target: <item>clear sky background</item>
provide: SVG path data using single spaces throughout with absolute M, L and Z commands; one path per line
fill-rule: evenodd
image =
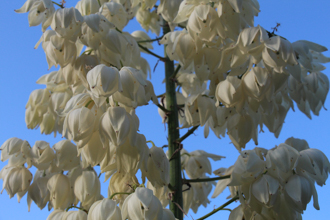
M 42 34 L 40 26 L 29 28 L 26 14 L 18 14 L 13 11 L 19 8 L 24 4 L 25 0 L 17 0 L 13 1 L 1 1 L 0 14 L 1 31 L 0 40 L 0 73 L 1 77 L 0 96 L 0 145 L 9 138 L 16 137 L 27 140 L 32 147 L 35 141 L 40 140 L 48 141 L 51 146 L 62 139 L 60 134 L 56 139 L 51 135 L 40 135 L 40 130 L 27 130 L 25 123 L 25 106 L 31 92 L 36 89 L 44 87 L 35 83 L 40 76 L 49 72 L 43 49 L 33 50 L 34 46 Z M 264 1 L 260 0 L 261 12 L 255 21 L 255 25 L 259 24 L 269 31 L 277 22 L 281 24 L 278 34 L 283 36 L 292 42 L 299 40 L 307 40 L 315 42 L 330 48 L 330 20 L 329 16 L 330 0 L 320 0 L 316 1 L 304 0 L 297 1 L 289 0 Z M 283 142 L 290 137 L 303 138 L 307 140 L 311 148 L 321 149 L 330 159 L 330 112 L 322 109 L 319 116 L 315 116 L 310 120 L 296 108 L 296 113 L 290 110 L 278 140 L 265 127 L 265 133 L 259 134 L 259 146 L 269 149 Z M 208 139 L 203 138 L 203 128 L 199 128 L 189 139 L 183 142 L 185 148 L 189 151 L 202 149 L 208 152 L 226 156 L 226 159 L 212 163 L 213 170 L 222 167 L 228 167 L 233 164 L 238 156 L 238 152 L 230 142 L 229 138 L 217 139 L 211 131 Z M 46 219 L 49 214 L 47 207 L 42 211 L 33 203 L 29 214 L 25 196 L 18 204 L 16 196 L 10 200 L 5 190 L 0 197 L 0 220 L 15 219 Z M 146 136 L 147 140 L 153 140 L 158 147 L 166 144 L 166 132 L 157 111 L 157 107 L 151 103 L 147 106 L 137 108 L 137 114 L 140 119 L 140 132 Z M 328 214 L 330 207 L 329 198 L 330 186 L 317 187 L 321 211 L 315 210 L 311 202 L 302 218 L 306 219 L 329 219 Z M 227 190 L 216 199 L 212 199 L 207 208 L 200 207 L 198 214 L 193 214 L 190 210 L 188 219 L 197 219 L 225 202 L 229 192 Z M 161 83 L 164 77 L 164 66 L 160 63 L 151 78 L 157 94 L 162 94 L 165 90 L 165 85 Z M 137 22 L 131 21 L 125 30 L 129 32 L 142 29 Z M 207 219 L 228 219 L 229 212 L 222 211 Z M 102 185 L 102 195 L 106 197 L 109 180 Z M 156 61 L 153 57 L 146 55 L 149 60 L 152 70 Z M 67 7 L 75 6 L 76 1 L 67 0 Z M 246 149 L 251 149 L 255 147 L 253 142 L 248 142 Z M 324 71 L 325 75 L 330 76 L 330 65 L 326 64 L 328 69 Z M 324 105 L 330 110 L 329 100 Z M 7 163 L 0 163 L 0 170 Z M 230 207 L 233 208 L 239 204 L 235 203 Z M 162 54 L 162 50 L 158 50 L 157 53 Z M 329 51 L 324 54 L 330 56 Z M 181 134 L 187 132 L 182 129 Z M 153 47 L 158 47 L 156 42 Z M 100 178 L 103 182 L 104 175 Z

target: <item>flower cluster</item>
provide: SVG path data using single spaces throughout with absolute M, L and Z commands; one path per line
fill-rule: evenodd
M 204 126 L 204 136 L 208 137 L 210 128 L 219 138 L 227 133 L 235 147 L 240 151 L 240 156 L 232 168 L 215 170 L 216 175 L 231 175 L 230 179 L 221 180 L 217 184 L 213 197 L 218 196 L 228 185 L 234 198 L 238 193 L 241 205 L 231 213 L 230 219 L 249 219 L 253 216 L 259 219 L 298 219 L 313 195 L 314 207 L 318 209 L 317 194 L 314 184 L 324 185 L 329 173 L 329 161 L 321 151 L 309 148 L 307 142 L 292 138 L 271 150 L 257 148 L 253 150 L 241 151 L 251 139 L 258 145 L 258 128 L 262 131 L 265 126 L 278 137 L 289 109 L 296 103 L 299 109 L 311 119 L 311 113 L 318 115 L 325 101 L 329 88 L 329 78 L 320 71 L 326 69 L 322 64 L 330 61 L 322 53 L 328 49 L 315 43 L 302 40 L 291 43 L 286 39 L 259 26 L 254 26 L 254 18 L 260 12 L 257 0 L 182 0 L 161 0 L 157 7 L 155 0 L 79 0 L 75 8 L 60 7 L 56 11 L 52 0 L 27 0 L 17 13 L 29 13 L 28 18 L 31 27 L 41 24 L 43 33 L 35 48 L 41 46 L 45 53 L 49 69 L 54 67 L 58 69 L 40 77 L 36 82 L 46 87 L 32 92 L 26 105 L 25 122 L 29 129 L 40 128 L 41 133 L 54 135 L 61 134 L 65 139 L 51 146 L 46 141 L 36 141 L 32 148 L 27 141 L 11 137 L 1 147 L 1 160 L 9 163 L 0 171 L 3 187 L 12 198 L 16 194 L 19 201 L 27 193 L 28 209 L 34 201 L 39 208 L 55 209 L 47 219 L 53 220 L 86 219 L 90 220 L 115 219 L 175 220 L 173 213 L 166 208 L 175 192 L 170 186 L 170 161 L 173 155 L 166 155 L 161 147 L 157 147 L 139 131 L 140 122 L 135 109 L 152 101 L 158 108 L 163 121 L 167 123 L 169 114 L 179 113 L 178 120 L 181 128 Z M 151 71 L 147 60 L 141 56 L 141 52 L 154 55 L 164 62 L 176 61 L 176 68 L 170 80 L 175 83 L 177 106 L 167 106 L 168 97 L 162 94 L 160 103 L 154 91 L 153 84 L 147 79 Z M 181 147 L 180 142 L 174 141 L 180 151 L 182 169 L 190 179 L 206 179 L 212 170 L 209 158 L 216 161 L 224 157 L 200 150 L 189 152 Z M 199 207 L 207 205 L 214 181 L 183 183 L 183 210 L 186 214 L 190 208 L 196 213 Z M 163 36 L 153 40 L 143 31 L 125 32 L 124 28 L 135 17 L 145 31 L 151 31 L 159 37 L 162 24 L 166 23 Z M 105 173 L 105 180 L 110 179 L 107 199 L 101 195 L 101 185 L 94 166 L 100 166 L 101 173 Z M 154 48 L 151 43 L 157 40 L 165 46 L 166 58 L 149 51 Z M 33 166 L 38 168 L 33 177 L 29 169 Z M 139 170 L 141 174 L 142 183 L 136 178 Z M 77 207 L 80 211 L 67 211 Z M 147 180 L 147 188 L 143 187 Z
M 310 148 L 305 140 L 295 138 L 291 137 L 281 144 L 272 149 L 256 148 L 253 150 L 242 151 L 234 165 L 227 169 L 218 169 L 215 174 L 222 175 L 231 174 L 231 178 L 219 181 L 217 184 L 213 197 L 217 196 L 228 186 L 231 192 L 231 197 L 233 197 L 238 193 L 241 204 L 231 214 L 229 219 L 239 219 L 243 217 L 247 219 L 255 218 L 260 219 L 301 219 L 301 215 L 313 196 L 313 204 L 315 209 L 319 210 L 318 198 L 315 183 L 321 186 L 325 185 L 330 169 L 330 164 L 328 158 L 319 150 Z

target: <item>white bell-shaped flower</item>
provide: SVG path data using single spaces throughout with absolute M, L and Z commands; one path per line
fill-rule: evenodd
M 102 117 L 101 117 L 99 126 L 100 134 L 103 144 L 107 144 L 107 139 L 110 139 L 115 146 L 119 146 L 124 143 L 129 138 L 129 143 L 134 144 L 135 134 L 137 130 L 135 127 L 133 120 L 130 114 L 126 112 L 126 110 L 122 107 L 110 107 Z
M 136 41 L 132 35 L 127 32 L 123 32 L 122 35 L 124 37 L 123 42 L 124 43 L 122 49 L 123 47 L 122 53 L 121 51 L 121 56 L 123 63 L 124 66 L 127 65 L 134 67 L 134 68 L 141 69 L 140 66 L 140 58 L 141 60 L 140 51 L 141 49 Z
M 89 87 L 87 79 L 87 73 L 100 63 L 99 62 L 97 55 L 93 55 L 81 54 L 76 60 L 74 64 L 74 71 L 70 71 L 73 76 L 71 77 L 76 77 L 78 76 L 79 79 L 84 86 L 84 87 L 88 89 Z M 74 79 L 72 78 L 72 82 Z
M 211 117 L 213 117 L 214 122 L 217 122 L 216 117 L 216 112 L 215 103 L 213 99 L 200 95 L 193 95 L 188 98 L 187 99 L 185 103 L 184 111 L 187 124 L 183 124 L 183 127 L 187 127 L 199 125 L 204 126 L 207 120 Z
M 213 181 L 209 182 L 205 182 L 191 183 L 192 189 L 189 189 L 194 191 L 193 195 L 193 200 L 190 208 L 192 209 L 194 213 L 197 213 L 199 207 L 202 205 L 206 208 L 210 201 L 208 198 L 209 195 L 212 190 L 212 186 L 215 185 L 215 182 Z M 202 178 L 206 178 L 205 174 Z
M 164 207 L 163 212 L 162 220 L 176 220 L 175 216 L 174 215 L 171 210 L 165 208 Z
M 95 166 L 101 162 L 105 156 L 106 152 L 106 148 L 104 148 L 101 139 L 100 134 L 98 131 L 94 131 L 96 132 L 92 133 L 91 137 L 88 141 L 82 148 L 78 150 L 79 154 L 81 154 L 82 162 L 82 167 L 85 168 L 89 166 L 89 165 L 93 167 Z
M 101 43 L 101 40 L 105 38 L 107 33 L 110 29 L 116 27 L 112 23 L 107 20 L 103 15 L 99 14 L 93 14 L 85 16 L 84 17 L 84 22 L 82 25 L 81 30 L 81 34 L 79 37 L 80 42 L 81 42 L 85 45 L 95 50 L 98 49 Z
M 183 204 L 183 209 L 185 213 L 188 213 L 190 208 L 191 208 L 193 202 L 194 194 L 194 190 L 193 190 L 185 184 L 183 185 L 182 186 L 182 192 L 183 190 L 182 194 Z
M 77 156 L 78 152 L 77 151 L 77 147 L 72 143 L 68 140 L 62 140 L 53 145 L 53 149 L 56 151 L 55 160 L 56 166 L 63 170 L 70 170 L 79 165 L 80 165 L 80 157 Z
M 209 160 L 209 158 L 210 158 L 215 161 L 221 160 L 221 159 L 226 157 L 209 153 L 208 153 L 202 150 L 196 150 L 186 154 L 188 155 L 185 160 L 184 160 L 182 165 L 190 179 L 200 178 L 200 177 L 205 175 L 206 173 L 211 174 L 212 170 L 211 164 Z
M 159 187 L 154 187 L 149 180 L 147 183 L 147 188 L 152 190 L 154 195 L 155 196 L 159 199 L 164 209 L 168 205 L 170 201 L 169 196 L 169 190 L 167 186 Z
M 231 181 L 229 177 L 228 179 L 226 179 L 218 180 L 214 191 L 212 195 L 212 198 L 216 198 L 219 195 L 226 189 L 228 185 Z M 220 176 L 229 175 L 231 174 L 234 167 L 232 166 L 228 168 L 220 168 L 214 171 L 213 173 L 216 175 Z M 229 187 L 230 190 L 235 187 Z
M 235 106 L 238 112 L 241 109 L 244 102 L 244 97 L 243 90 L 241 84 L 242 81 L 236 77 L 232 76 L 227 76 L 226 80 L 220 82 L 217 87 L 216 90 L 215 96 L 216 96 L 217 101 L 219 101 L 228 108 L 233 107 Z
M 72 140 L 76 142 L 78 148 L 80 148 L 84 146 L 90 139 L 93 133 L 94 129 L 94 125 L 96 118 L 95 114 L 92 111 L 85 107 L 84 107 L 77 109 L 72 110 L 74 111 L 69 112 L 65 118 L 63 126 L 63 131 L 62 135 L 69 139 L 70 140 Z
M 111 51 L 117 54 L 121 54 L 125 51 L 125 47 L 128 46 L 127 41 L 124 37 L 124 34 L 123 34 L 119 32 L 114 29 L 110 29 L 106 34 L 104 38 L 101 40 L 102 44 L 108 48 Z
M 29 11 L 28 19 L 30 27 L 31 26 L 36 26 L 40 24 L 42 24 L 42 31 L 44 32 L 52 22 L 53 15 L 55 11 L 55 9 L 51 0 L 27 0 L 24 4 L 20 9 L 15 10 L 15 12 L 20 13 L 25 13 Z
M 40 130 L 41 134 L 52 134 L 50 133 L 54 132 L 54 136 L 56 136 L 56 130 L 54 130 L 55 124 L 55 117 L 52 113 L 48 112 L 46 112 L 43 116 L 42 122 L 40 124 Z
M 284 181 L 289 177 L 292 175 L 292 171 L 299 156 L 299 154 L 297 150 L 290 146 L 285 144 L 281 144 L 274 149 L 269 150 L 266 156 L 266 160 L 268 172 L 270 175 L 278 179 L 282 179 Z
M 70 211 L 66 212 L 62 218 L 62 220 L 87 220 L 88 216 L 86 212 L 81 210 L 76 210 L 78 211 Z
M 42 122 L 42 118 L 43 116 L 47 111 L 50 95 L 49 91 L 45 89 L 39 89 L 32 91 L 29 97 L 29 99 L 26 105 L 25 121 L 28 128 L 32 129 L 36 127 Z
M 111 198 L 115 200 L 121 204 L 125 201 L 128 196 L 127 194 L 121 194 L 119 193 L 121 192 L 130 193 L 134 192 L 132 187 L 135 187 L 139 185 L 138 179 L 134 176 L 130 175 L 126 175 L 125 173 L 118 173 L 118 172 L 111 176 L 108 191 L 108 197 L 113 197 Z M 118 193 L 120 194 L 115 195 L 112 194 Z
M 258 144 L 257 140 L 258 130 L 258 124 L 254 122 L 253 118 L 249 115 L 241 115 L 237 113 L 227 119 L 227 127 L 228 131 L 227 133 L 229 136 L 236 149 L 240 150 L 245 147 L 246 143 L 247 143 L 253 138 L 254 141 L 256 145 Z
M 299 152 L 303 150 L 308 149 L 310 148 L 306 140 L 302 139 L 294 138 L 295 137 L 292 137 L 288 138 L 285 142 L 285 144 L 289 145 L 294 148 Z
M 206 41 L 211 42 L 216 36 L 220 36 L 223 40 L 225 37 L 225 30 L 222 23 L 221 23 L 217 13 L 216 10 L 209 5 L 202 5 L 202 4 L 195 7 L 194 10 L 189 17 L 187 25 L 187 30 L 194 40 L 196 44 L 197 47 L 199 45 L 197 41 Z
M 173 22 L 176 23 L 181 23 L 188 20 L 191 14 L 194 10 L 195 7 L 202 3 L 207 3 L 204 1 L 195 1 L 183 0 L 180 5 L 178 13 Z
M 87 170 L 82 172 L 82 175 L 77 178 L 75 182 L 74 189 L 75 196 L 80 200 L 82 206 L 88 208 L 99 198 L 100 194 L 100 189 L 101 187 L 100 182 L 97 175 L 94 170 Z
M 56 209 L 51 213 L 50 214 L 47 218 L 47 220 L 62 220 L 64 216 L 66 213 L 65 211 L 58 209 Z
M 64 8 L 56 10 L 51 24 L 51 28 L 56 31 L 58 35 L 68 40 L 75 42 L 78 36 L 80 35 L 81 31 L 81 25 L 84 20 L 79 11 L 72 7 L 70 8 Z
M 122 90 L 121 85 L 119 74 L 118 70 L 114 67 L 108 67 L 102 64 L 100 64 L 89 71 L 87 75 L 87 79 L 91 92 L 91 96 L 97 106 L 101 106 L 106 100 L 106 98 L 110 96 L 116 92 Z
M 111 2 L 110 2 L 103 4 L 99 10 L 100 14 L 101 14 L 105 17 L 111 22 L 120 30 L 121 30 L 125 27 L 128 22 L 128 16 L 125 9 L 124 8 L 121 4 L 114 1 L 113 1 Z
M 260 101 L 263 99 L 266 94 L 267 90 L 269 90 L 270 89 L 271 77 L 268 73 L 266 69 L 259 67 L 254 67 L 248 73 L 244 74 L 243 79 L 243 81 L 245 88 L 244 90 L 247 91 L 250 96 Z
M 296 175 L 292 175 L 287 181 L 284 187 L 284 191 L 286 200 L 288 200 L 287 203 L 291 208 L 296 210 L 301 213 L 305 210 L 307 205 L 310 201 L 313 194 L 313 187 L 314 187 L 310 181 L 304 177 L 302 176 Z
M 135 108 L 137 106 L 139 91 L 141 91 L 141 87 L 147 87 L 147 83 L 143 76 L 143 74 L 141 70 L 135 69 L 131 67 L 124 67 L 119 71 L 120 75 L 120 81 L 122 85 L 122 92 L 118 92 L 113 95 L 113 97 L 116 101 L 121 102 L 123 101 L 121 100 L 129 99 L 123 103 L 125 103 L 130 104 L 131 101 L 131 107 Z M 145 92 L 143 92 L 142 95 L 145 95 Z
M 161 0 L 159 5 L 157 9 L 157 13 L 162 15 L 163 19 L 164 19 L 168 22 L 172 32 L 173 30 L 174 32 L 175 25 L 173 22 L 178 13 L 179 7 L 181 3 L 181 1 L 171 0 L 166 0 L 168 1 L 162 0 Z
M 0 148 L 1 152 L 1 160 L 2 162 L 6 161 L 9 157 L 9 156 L 20 152 L 23 144 L 28 144 L 28 142 L 18 138 L 14 137 L 12 138 L 10 138 L 3 143 Z
M 152 190 L 145 188 L 138 187 L 133 194 L 129 195 L 126 199 L 122 207 L 122 218 L 124 219 L 128 218 L 129 219 L 154 220 L 162 220 L 163 214 L 163 208 L 159 200 L 153 194 Z
M 144 136 L 145 135 L 137 134 L 136 142 L 134 143 L 130 143 L 128 139 L 120 146 L 117 147 L 116 152 L 117 171 L 120 173 L 125 173 L 133 176 L 137 173 L 138 169 L 144 170 L 144 171 L 148 169 L 147 167 L 147 163 L 149 155 L 149 149 L 146 143 L 146 140 Z
M 273 197 L 274 196 L 275 196 L 279 189 L 279 184 L 278 180 L 274 178 L 269 175 L 266 174 L 264 175 L 253 183 L 252 186 L 252 195 L 260 202 L 264 204 L 268 204 L 269 201 L 271 203 L 268 205 L 273 205 L 271 204 L 275 201 L 271 201 Z
M 73 194 L 70 181 L 68 177 L 62 174 L 56 174 L 49 179 L 47 185 L 47 189 L 49 190 L 50 194 L 50 201 L 54 209 L 59 209 L 63 210 L 67 208 L 72 202 L 73 204 Z
M 51 176 L 53 175 L 41 170 L 37 170 L 34 175 L 33 182 L 29 187 L 27 197 L 28 211 L 30 211 L 30 209 L 32 201 L 34 201 L 37 206 L 41 209 L 43 209 L 49 201 L 50 199 L 50 194 L 48 189 L 47 188 L 47 183 Z
M 82 16 L 84 16 L 97 13 L 99 10 L 100 6 L 97 0 L 81 0 L 76 4 L 75 8 L 79 11 Z
M 74 95 L 67 103 L 63 111 L 62 112 L 61 116 L 64 117 L 70 112 L 73 110 L 81 108 L 87 105 L 92 100 L 90 94 L 86 93 L 79 93 L 81 94 Z
M 3 180 L 3 187 L 1 193 L 5 190 L 6 190 L 10 198 L 11 198 L 16 194 L 17 194 L 18 202 L 19 202 L 21 198 L 25 195 L 29 187 L 32 180 L 32 175 L 30 171 L 27 168 L 23 167 L 12 167 L 12 168 L 7 171 L 8 172 L 1 171 L 1 175 L 0 175 Z
M 277 36 L 269 38 L 266 42 L 265 40 L 265 47 L 262 53 L 262 56 L 264 64 L 272 68 L 277 72 L 281 73 L 283 72 L 283 68 L 288 64 L 293 65 L 297 65 L 298 63 L 292 46 L 290 42 L 278 36 Z
M 42 141 L 36 141 L 34 145 L 31 150 L 32 162 L 32 164 L 40 170 L 44 170 L 48 168 L 53 161 L 54 157 L 55 159 L 55 154 L 53 150 L 50 146 L 48 142 Z
M 236 186 L 251 182 L 255 180 L 261 173 L 265 171 L 265 165 L 266 167 L 265 161 L 260 158 L 254 150 L 245 150 L 247 151 L 242 151 L 236 162 L 235 162 L 233 170 L 231 174 L 231 182 L 227 185 L 232 186 Z
M 308 176 L 316 181 L 318 185 L 323 186 L 321 185 L 325 185 L 325 181 L 327 180 L 329 171 L 330 169 L 330 164 L 328 159 L 325 154 L 321 151 L 317 149 L 306 149 L 299 152 L 299 156 L 297 160 L 295 165 L 296 169 L 299 174 L 304 172 L 305 171 L 309 174 Z
M 156 10 L 152 11 L 143 9 L 141 6 L 137 12 L 136 17 L 137 20 L 145 31 L 147 32 L 150 30 L 158 36 L 160 33 L 161 21 L 160 17 L 157 13 Z
M 43 48 L 46 55 L 48 66 L 50 69 L 54 64 L 56 68 L 58 64 L 62 67 L 64 67 L 70 63 L 74 60 L 77 54 L 77 48 L 74 42 L 72 42 L 64 38 L 60 37 L 56 35 L 52 35 L 49 39 L 49 41 L 44 41 L 42 45 Z
M 72 95 L 72 91 L 68 89 L 64 90 L 66 91 L 60 92 L 53 92 L 51 95 L 50 101 L 49 104 L 49 109 L 53 114 L 54 115 L 61 115 L 61 114 L 65 107 L 67 102 L 71 99 Z
M 154 187 L 160 187 L 167 186 L 169 183 L 169 161 L 166 155 L 161 147 L 152 146 L 149 151 L 149 156 L 147 166 L 147 172 L 142 171 L 142 176 L 146 176 L 150 182 L 151 182 Z
M 105 199 L 94 202 L 89 211 L 87 220 L 105 220 L 103 219 L 110 220 L 120 220 L 122 219 L 121 212 L 120 208 L 117 206 L 116 202 L 110 199 L 106 198 Z
M 226 31 L 227 36 L 235 40 L 242 28 L 251 27 L 249 26 L 254 26 L 254 16 L 257 16 L 260 11 L 260 7 L 258 2 L 251 0 L 238 1 L 236 0 L 232 1 L 232 0 L 224 1 L 219 2 L 217 9 L 218 14 L 221 22 L 224 26 Z

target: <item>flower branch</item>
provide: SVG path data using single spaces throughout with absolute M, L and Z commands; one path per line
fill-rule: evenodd
M 198 125 L 196 126 L 195 126 L 189 130 L 188 129 L 187 133 L 175 141 L 176 143 L 180 143 L 192 134 L 193 134 L 193 132 L 200 126 Z
M 158 104 L 157 105 L 160 109 L 166 113 L 170 113 L 171 111 L 162 106 L 163 105 Z
M 213 211 L 198 219 L 196 220 L 202 220 L 207 218 L 212 215 L 221 210 L 224 210 L 225 207 L 232 203 L 236 201 L 239 197 L 237 194 L 236 196 L 232 198 L 232 199 L 225 203 L 223 205 L 218 208 L 213 210 Z
M 224 175 L 226 176 L 222 176 L 213 178 L 204 178 L 198 179 L 200 178 L 194 179 L 183 179 L 182 182 L 183 184 L 195 182 L 207 182 L 214 181 L 218 180 L 227 179 L 231 177 L 231 175 Z
M 137 43 L 144 43 L 158 41 L 162 39 L 164 37 L 162 36 L 154 39 L 146 40 L 137 41 Z
M 156 54 L 145 47 L 139 44 L 138 45 L 139 47 L 148 53 L 158 58 L 162 61 L 164 62 L 168 59 L 163 57 L 162 57 Z
M 61 4 L 57 3 L 53 1 L 52 2 L 52 3 L 60 7 L 61 8 L 66 8 Z
M 124 192 L 115 192 L 117 193 L 113 193 L 109 198 L 109 199 L 113 199 L 114 196 L 124 194 L 130 195 L 132 193 Z
M 176 68 L 172 76 L 171 75 L 171 79 L 175 79 L 176 76 L 181 68 L 181 67 L 180 63 Z

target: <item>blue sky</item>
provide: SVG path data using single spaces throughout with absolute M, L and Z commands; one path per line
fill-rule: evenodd
M 27 130 L 25 123 L 25 106 L 31 91 L 42 87 L 35 82 L 43 74 L 49 73 L 45 55 L 41 47 L 37 50 L 33 49 L 35 44 L 42 34 L 40 26 L 30 28 L 28 25 L 27 14 L 17 14 L 13 10 L 20 8 L 26 0 L 5 1 L 7 2 L 0 9 L 0 20 L 2 29 L 0 37 L 1 48 L 0 59 L 1 76 L 0 97 L 1 106 L 0 111 L 0 145 L 9 138 L 16 137 L 27 140 L 32 146 L 36 140 L 44 140 L 49 142 L 51 146 L 61 139 L 59 134 L 56 139 L 51 135 L 40 135 L 40 130 Z M 255 21 L 255 25 L 259 24 L 269 30 L 277 24 L 281 23 L 278 34 L 283 36 L 292 42 L 298 40 L 307 40 L 315 42 L 330 48 L 330 23 L 329 14 L 330 2 L 326 0 L 311 1 L 307 0 L 294 1 L 290 0 L 264 1 L 260 0 L 261 12 Z M 303 138 L 307 140 L 311 148 L 320 149 L 330 158 L 330 111 L 321 110 L 320 116 L 315 116 L 310 120 L 296 108 L 296 112 L 289 112 L 278 140 L 265 129 L 265 133 L 259 134 L 259 146 L 269 149 L 283 142 L 290 137 Z M 227 167 L 233 164 L 238 156 L 238 152 L 230 142 L 229 138 L 217 139 L 211 132 L 208 139 L 203 138 L 203 129 L 199 128 L 195 134 L 183 142 L 185 148 L 189 151 L 200 149 L 213 153 L 223 155 L 227 158 L 212 164 L 214 170 L 221 167 Z M 158 147 L 166 144 L 166 132 L 157 111 L 156 105 L 151 104 L 137 109 L 137 113 L 140 119 L 140 132 L 146 136 L 147 140 L 153 140 Z M 26 202 L 26 196 L 22 199 L 21 203 L 17 203 L 16 197 L 9 200 L 7 193 L 0 194 L 0 220 L 13 219 L 46 219 L 49 213 L 47 209 L 41 211 L 34 203 L 29 214 Z M 310 202 L 303 218 L 308 219 L 327 219 L 330 206 L 328 199 L 330 188 L 327 186 L 317 187 L 321 211 L 316 211 Z M 207 208 L 201 207 L 198 214 L 189 213 L 195 219 L 209 212 L 225 202 L 229 192 L 227 190 L 216 199 L 212 200 Z M 151 77 L 157 95 L 164 92 L 165 86 L 161 83 L 164 77 L 163 66 L 161 62 Z M 228 211 L 223 211 L 208 219 L 228 219 Z M 143 29 L 135 22 L 131 22 L 126 31 L 131 32 L 137 29 Z M 149 56 L 144 56 L 150 60 L 150 65 L 153 70 L 156 60 Z M 102 194 L 107 195 L 108 182 L 102 185 L 103 189 Z M 67 0 L 67 7 L 74 6 L 77 1 Z M 256 146 L 250 141 L 246 148 L 251 149 Z M 329 100 L 324 105 L 330 110 Z M 330 70 L 328 69 L 323 72 L 329 76 Z M 0 162 L 0 169 L 6 164 Z M 330 51 L 324 54 L 330 57 Z M 157 48 L 157 42 L 153 45 Z M 160 55 L 163 51 L 157 51 Z M 328 63 L 326 68 L 330 68 Z M 182 135 L 186 131 L 181 131 Z M 185 219 L 193 219 L 189 217 Z

